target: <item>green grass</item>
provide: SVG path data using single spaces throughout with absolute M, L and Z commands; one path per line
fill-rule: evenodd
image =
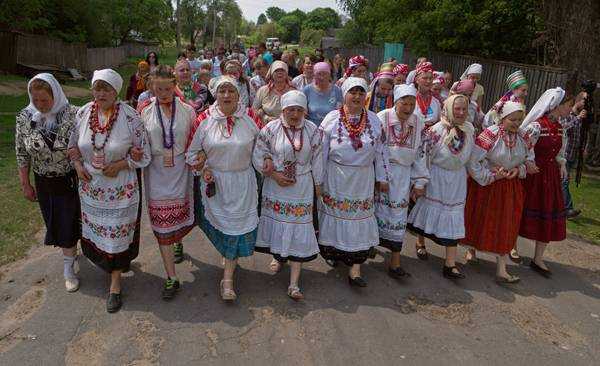
M 580 186 L 576 187 L 573 177 L 571 182 L 570 189 L 574 203 L 574 207 L 582 210 L 582 214 L 576 218 L 571 220 L 567 220 L 567 228 L 569 233 L 577 235 L 590 242 L 600 245 L 600 180 L 583 176 Z

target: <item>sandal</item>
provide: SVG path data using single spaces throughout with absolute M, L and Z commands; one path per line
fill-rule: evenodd
M 276 273 L 280 272 L 283 266 L 281 262 L 280 262 L 275 259 L 273 259 L 269 265 L 270 270 L 274 273 Z
M 496 276 L 496 282 L 499 284 L 514 284 L 519 282 L 520 280 L 521 279 L 517 276 L 511 275 L 509 273 L 508 277 Z
M 451 267 L 445 266 L 443 268 L 443 275 L 445 278 L 452 279 L 464 279 L 465 275 L 459 271 L 458 267 L 456 266 Z
M 518 252 L 516 249 L 512 249 L 509 254 L 509 257 L 514 263 L 521 264 L 522 262 L 523 261 Z
M 466 264 L 474 265 L 478 265 L 479 263 L 479 259 L 476 255 L 476 254 L 475 250 L 468 249 L 466 253 L 465 254 L 465 260 Z
M 233 280 L 221 280 L 220 285 L 220 289 L 222 300 L 227 301 L 232 301 L 236 300 L 237 296 L 233 288 L 225 288 L 224 283 L 229 283 L 233 284 Z
M 290 285 L 287 292 L 288 296 L 295 301 L 298 301 L 303 299 L 304 297 L 300 290 L 300 288 L 296 285 Z
M 426 248 L 423 244 L 423 246 L 417 246 L 416 251 L 417 257 L 421 260 L 427 260 L 428 258 L 428 253 Z

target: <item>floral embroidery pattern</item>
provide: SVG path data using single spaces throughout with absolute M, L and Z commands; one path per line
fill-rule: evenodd
M 310 215 L 312 215 L 312 203 L 294 203 L 283 201 L 273 200 L 268 197 L 263 197 L 262 204 L 262 209 L 266 209 L 271 210 L 277 214 L 288 216 L 299 217 Z
M 120 186 L 104 188 L 102 187 L 97 187 L 93 188 L 88 182 L 80 181 L 81 186 L 81 192 L 94 200 L 107 202 L 123 200 L 124 199 L 131 199 L 138 191 L 138 185 L 137 181 L 128 183 L 128 184 Z
M 378 203 L 384 205 L 393 209 L 406 208 L 407 208 L 409 204 L 407 200 L 403 199 L 399 202 L 397 201 L 393 201 L 389 199 L 389 195 L 376 193 L 375 198 L 375 203 Z
M 406 223 L 404 222 L 398 222 L 394 223 L 387 221 L 382 220 L 379 218 L 377 218 L 377 223 L 379 228 L 382 229 L 394 231 L 405 230 L 406 228 Z
M 358 199 L 352 200 L 349 199 L 337 200 L 328 194 L 324 193 L 322 197 L 322 200 L 325 205 L 333 209 L 337 209 L 343 212 L 347 212 L 368 211 L 372 210 L 373 206 L 373 200 L 374 199 L 370 198 L 363 200 Z
M 101 237 L 113 239 L 127 238 L 131 234 L 133 234 L 137 224 L 135 221 L 131 223 L 118 224 L 114 226 L 107 225 L 103 225 L 90 221 L 85 213 L 82 213 L 82 219 L 83 223 L 90 228 L 90 229 L 96 236 Z

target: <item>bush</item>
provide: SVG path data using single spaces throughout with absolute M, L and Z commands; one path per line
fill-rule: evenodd
M 325 34 L 324 30 L 307 29 L 303 29 L 300 36 L 300 45 L 303 46 L 317 47 L 320 45 L 321 39 Z

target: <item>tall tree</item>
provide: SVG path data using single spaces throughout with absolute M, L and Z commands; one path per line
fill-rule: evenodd
M 270 7 L 266 9 L 266 13 L 267 17 L 273 22 L 278 22 L 282 17 L 286 15 L 286 11 L 278 7 Z
M 340 26 L 340 18 L 334 9 L 328 8 L 316 8 L 307 14 L 304 22 L 303 27 L 314 29 L 325 30 L 332 28 L 336 28 Z
M 257 21 L 257 26 L 264 24 L 268 22 L 268 20 L 265 14 L 263 13 L 261 13 L 258 18 Z

